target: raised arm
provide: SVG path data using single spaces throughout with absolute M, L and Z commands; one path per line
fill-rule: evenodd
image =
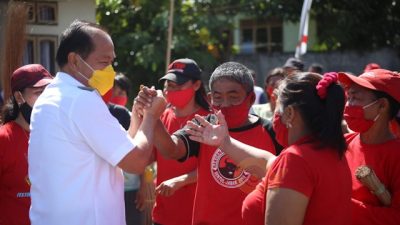
M 241 167 L 256 176 L 260 178 L 265 176 L 267 169 L 267 165 L 270 165 L 276 157 L 276 156 L 269 152 L 261 149 L 259 149 L 243 143 L 229 136 L 228 128 L 222 112 L 217 112 L 218 124 L 214 125 L 204 119 L 203 117 L 196 115 L 196 119 L 200 124 L 196 124 L 191 121 L 187 122 L 190 129 L 186 131 L 191 135 L 189 139 L 210 145 L 217 146 L 224 152 Z
M 128 131 L 129 135 L 133 138 L 136 145 L 134 149 L 130 152 L 122 159 L 118 165 L 119 167 L 128 172 L 135 173 L 142 173 L 145 167 L 148 163 L 152 150 L 154 138 L 154 130 L 157 123 L 158 119 L 164 110 L 165 110 L 166 102 L 160 90 L 157 94 L 153 94 L 151 106 L 143 109 L 143 116 L 141 119 L 137 111 L 132 110 L 132 114 L 130 127 Z
M 154 139 L 154 145 L 163 157 L 170 159 L 180 159 L 185 156 L 187 151 L 185 146 L 182 140 L 173 135 L 171 136 L 165 128 L 162 122 L 158 119 L 156 122 L 154 133 L 155 134 Z M 133 106 L 132 111 L 136 111 L 140 118 L 140 116 L 144 110 L 152 105 L 153 97 L 155 94 L 155 90 L 147 88 L 148 87 L 143 87 L 136 98 Z

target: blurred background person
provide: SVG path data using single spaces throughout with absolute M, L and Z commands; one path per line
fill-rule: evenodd
M 267 101 L 266 96 L 264 92 L 264 89 L 259 86 L 255 85 L 257 84 L 257 75 L 255 71 L 254 70 L 250 70 L 254 81 L 254 88 L 255 98 L 254 105 L 263 104 L 265 104 Z
M 375 63 L 370 63 L 366 65 L 364 69 L 364 72 L 366 72 L 376 69 L 381 69 L 381 66 L 379 64 Z
M 4 107 L 2 114 L 3 122 L 0 128 L 0 224 L 8 225 L 26 225 L 30 224 L 29 216 L 30 200 L 30 182 L 28 176 L 28 167 L 27 156 L 30 131 L 29 127 L 32 108 L 38 97 L 43 91 L 47 84 L 52 81 L 52 77 L 48 71 L 42 66 L 38 64 L 29 64 L 21 67 L 14 71 L 11 78 L 11 87 L 12 95 Z
M 276 99 L 276 95 L 274 91 L 278 86 L 280 81 L 285 78 L 284 77 L 285 73 L 283 69 L 279 67 L 278 67 L 272 70 L 267 74 L 264 85 L 264 89 L 268 100 L 268 103 L 257 105 L 253 105 L 251 109 L 253 113 L 265 119 L 271 120 L 273 116 L 273 113 L 275 109 Z
M 292 57 L 291 57 L 289 58 L 288 58 L 284 65 L 281 67 L 283 68 L 285 72 L 285 76 L 290 76 L 296 73 L 297 72 L 303 72 L 304 70 L 304 64 L 300 59 Z
M 317 73 L 322 75 L 324 71 L 323 71 L 324 69 L 322 65 L 318 63 L 313 63 L 309 66 L 308 71 L 309 72 Z

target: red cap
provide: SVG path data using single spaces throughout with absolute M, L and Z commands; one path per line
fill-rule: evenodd
M 50 74 L 42 65 L 36 64 L 30 64 L 21 67 L 14 71 L 11 78 L 11 88 L 13 93 L 16 91 L 20 91 L 28 87 L 41 87 L 46 85 L 50 83 L 53 78 Z
M 387 93 L 389 95 L 395 99 L 396 101 L 400 102 L 400 73 L 383 69 L 376 69 L 364 73 L 357 77 L 353 75 L 340 72 L 338 78 L 339 82 L 343 84 L 344 86 L 348 86 L 354 83 L 366 88 Z

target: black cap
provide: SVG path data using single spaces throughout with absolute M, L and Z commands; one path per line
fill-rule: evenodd
M 201 80 L 201 70 L 198 66 L 196 62 L 191 59 L 186 58 L 182 59 L 178 59 L 174 61 L 168 66 L 168 70 L 166 75 L 162 77 L 159 81 L 168 80 L 175 82 L 179 85 L 180 85 L 190 80 Z
M 292 68 L 302 71 L 304 70 L 304 63 L 299 59 L 292 57 L 288 59 L 287 60 L 285 64 L 284 64 L 283 68 Z

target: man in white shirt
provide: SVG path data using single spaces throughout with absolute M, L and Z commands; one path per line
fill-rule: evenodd
M 30 142 L 28 156 L 32 203 L 30 213 L 32 225 L 52 224 L 63 225 L 125 225 L 124 204 L 124 182 L 121 169 L 134 173 L 141 173 L 147 163 L 153 143 L 153 131 L 157 120 L 165 108 L 165 101 L 160 92 L 141 119 L 134 111 L 131 117 L 131 123 L 127 133 L 109 112 L 100 95 L 108 91 L 112 86 L 115 74 L 111 65 L 115 57 L 113 42 L 109 34 L 97 25 L 81 21 L 75 21 L 62 34 L 56 58 L 61 71 L 47 87 L 35 104 L 32 113 Z

